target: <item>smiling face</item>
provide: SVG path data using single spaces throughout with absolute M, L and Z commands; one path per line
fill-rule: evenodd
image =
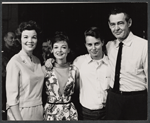
M 127 22 L 126 19 L 126 15 L 123 13 L 117 13 L 119 14 L 114 14 L 110 15 L 109 20 L 109 26 L 113 35 L 119 40 L 121 41 L 125 39 L 128 35 L 130 31 L 130 27 L 129 29 L 130 25 L 131 27 L 132 21 L 130 18 Z
M 33 51 L 35 48 L 37 44 L 37 34 L 35 30 L 24 30 L 22 33 L 21 38 L 21 42 L 22 48 L 25 52 L 29 53 L 27 52 L 33 52 Z
M 53 48 L 52 51 L 54 55 L 54 56 L 56 59 L 57 60 L 66 60 L 66 58 L 68 54 L 70 51 L 70 50 L 66 41 L 57 41 L 57 42 L 53 44 Z
M 92 59 L 99 60 L 102 56 L 103 52 L 102 51 L 103 42 L 99 39 L 97 39 L 94 37 L 90 36 L 86 36 L 85 41 L 86 39 L 85 47 L 86 45 L 87 50 L 91 56 Z

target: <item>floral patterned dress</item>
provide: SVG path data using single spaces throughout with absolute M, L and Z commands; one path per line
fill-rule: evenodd
M 54 74 L 54 70 L 48 71 L 47 76 L 46 82 L 46 86 L 47 102 L 44 107 L 44 120 L 48 120 L 46 121 L 53 120 L 57 120 L 55 121 L 64 120 L 78 120 L 78 116 L 77 111 L 74 105 L 71 101 L 71 96 L 74 92 L 75 82 L 76 81 L 77 69 L 75 66 L 71 65 L 69 67 L 69 73 L 68 80 L 65 85 L 64 89 L 64 93 L 62 94 L 60 93 L 60 89 L 59 85 L 58 80 L 55 73 Z

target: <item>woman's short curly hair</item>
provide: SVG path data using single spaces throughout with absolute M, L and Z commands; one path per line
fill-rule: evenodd
M 20 41 L 18 42 L 21 42 L 21 36 L 23 31 L 26 30 L 35 30 L 37 34 L 38 37 L 41 32 L 41 29 L 40 28 L 35 21 L 29 20 L 31 21 L 19 23 L 21 24 L 19 26 L 15 32 L 16 36 L 16 39 Z
M 52 48 L 54 44 L 55 43 L 61 41 L 67 41 L 65 42 L 69 45 L 67 46 L 70 47 L 70 44 L 68 34 L 67 36 L 66 32 L 62 31 L 56 31 L 54 37 L 52 39 Z

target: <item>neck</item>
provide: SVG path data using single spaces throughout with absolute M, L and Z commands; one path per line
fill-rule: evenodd
M 30 58 L 31 59 L 32 54 L 33 56 L 32 52 L 27 52 L 27 54 Z
M 57 60 L 56 58 L 56 61 L 55 66 L 58 67 L 67 67 L 68 65 L 67 61 L 65 60 Z
M 33 53 L 32 51 L 28 51 L 28 52 L 23 50 L 22 48 L 22 50 L 30 57 L 34 54 Z

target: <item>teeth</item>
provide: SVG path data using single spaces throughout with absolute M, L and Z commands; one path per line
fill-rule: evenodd
M 27 46 L 33 46 L 33 44 L 27 44 Z
M 56 55 L 62 56 L 64 54 L 58 54 Z

